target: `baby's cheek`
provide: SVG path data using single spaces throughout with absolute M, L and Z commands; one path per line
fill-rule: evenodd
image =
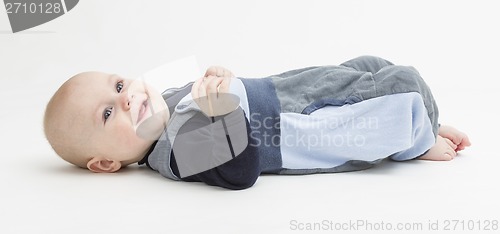
M 130 146 L 138 144 L 140 142 L 140 138 L 137 135 L 134 129 L 128 129 L 122 133 L 124 138 L 123 140 Z
M 131 124 L 121 123 L 119 124 L 117 124 L 115 128 L 114 127 L 112 133 L 114 137 L 116 137 L 121 142 L 127 144 L 134 143 L 133 138 L 137 136 L 136 135 L 134 129 L 129 125 Z
M 144 139 L 140 138 L 137 134 L 136 131 L 129 120 L 123 117 L 122 121 L 116 122 L 115 128 L 113 128 L 113 134 L 116 138 L 114 139 L 118 140 L 117 145 L 120 145 L 120 147 L 124 152 L 131 153 L 141 151 L 147 144 Z
M 148 140 L 143 138 L 139 137 L 135 131 L 130 131 L 126 140 L 125 140 L 130 147 L 132 147 L 137 150 L 143 150 L 144 147 L 147 147 L 153 143 Z

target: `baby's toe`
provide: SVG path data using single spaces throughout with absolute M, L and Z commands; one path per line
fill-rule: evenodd
M 444 153 L 443 157 L 442 158 L 443 161 L 451 161 L 454 157 L 451 155 L 449 154 L 451 153 Z
M 444 138 L 447 144 L 454 150 L 456 150 L 458 146 L 449 139 L 445 138 Z

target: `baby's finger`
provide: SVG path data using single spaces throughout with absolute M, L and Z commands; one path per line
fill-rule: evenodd
M 200 107 L 206 115 L 210 116 L 214 116 L 218 115 L 216 110 L 213 108 L 217 108 L 217 102 L 216 104 L 218 94 L 217 93 L 217 87 L 219 83 L 220 83 L 222 78 L 220 77 L 209 76 L 200 87 L 200 97 L 202 97 L 206 96 L 205 98 L 201 98 L 201 100 L 199 100 L 199 105 Z
M 215 66 L 210 66 L 207 70 L 204 76 L 205 77 L 212 76 L 216 76 L 217 74 L 217 67 Z
M 224 78 L 220 84 L 219 85 L 218 92 L 221 93 L 228 93 L 230 88 L 231 78 L 232 77 L 224 77 Z
M 199 90 L 204 78 L 205 77 L 200 77 L 202 78 L 197 79 L 194 83 L 192 87 L 191 93 L 194 100 L 195 99 L 196 99 L 200 97 L 199 94 Z
M 219 92 L 220 86 L 224 79 L 223 77 L 218 77 L 211 79 L 207 86 L 206 92 L 210 94 L 218 94 Z
M 198 90 L 199 94 L 199 98 L 206 97 L 207 95 L 207 87 L 210 83 L 214 76 L 208 76 L 210 77 L 205 77 L 203 78 Z
M 234 77 L 234 75 L 230 70 L 223 68 L 224 69 L 224 73 L 223 76 L 225 77 L 229 77 L 230 78 Z
M 226 70 L 224 68 L 220 67 L 218 67 L 216 76 L 219 77 L 224 77 L 226 72 Z

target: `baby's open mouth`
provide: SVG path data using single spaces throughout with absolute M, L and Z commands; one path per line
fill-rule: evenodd
M 148 108 L 148 99 L 146 99 L 142 104 L 139 110 L 138 115 L 137 121 L 136 124 L 139 124 L 144 117 L 146 112 L 147 112 Z

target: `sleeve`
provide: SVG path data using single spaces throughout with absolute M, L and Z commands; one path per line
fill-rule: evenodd
M 259 163 L 259 158 L 255 152 L 255 148 L 249 145 L 246 150 L 233 159 L 221 165 L 203 172 L 180 179 L 183 181 L 190 182 L 203 182 L 209 185 L 221 187 L 234 190 L 240 190 L 252 187 L 260 174 Z M 174 155 L 172 157 L 170 165 L 174 174 L 179 175 Z
M 386 60 L 378 57 L 372 56 L 361 56 L 345 62 L 341 64 L 341 66 L 350 67 L 358 71 L 361 71 L 370 72 L 374 74 L 384 67 L 389 66 L 394 64 L 389 61 Z
M 259 158 L 256 152 L 256 146 L 249 141 L 251 141 L 249 124 L 241 108 L 227 115 L 210 119 L 203 115 L 196 116 L 191 119 L 179 130 L 179 134 L 176 136 L 173 147 L 170 166 L 174 174 L 183 181 L 194 182 L 203 182 L 209 185 L 221 187 L 236 190 L 245 189 L 251 187 L 256 181 L 260 173 Z

